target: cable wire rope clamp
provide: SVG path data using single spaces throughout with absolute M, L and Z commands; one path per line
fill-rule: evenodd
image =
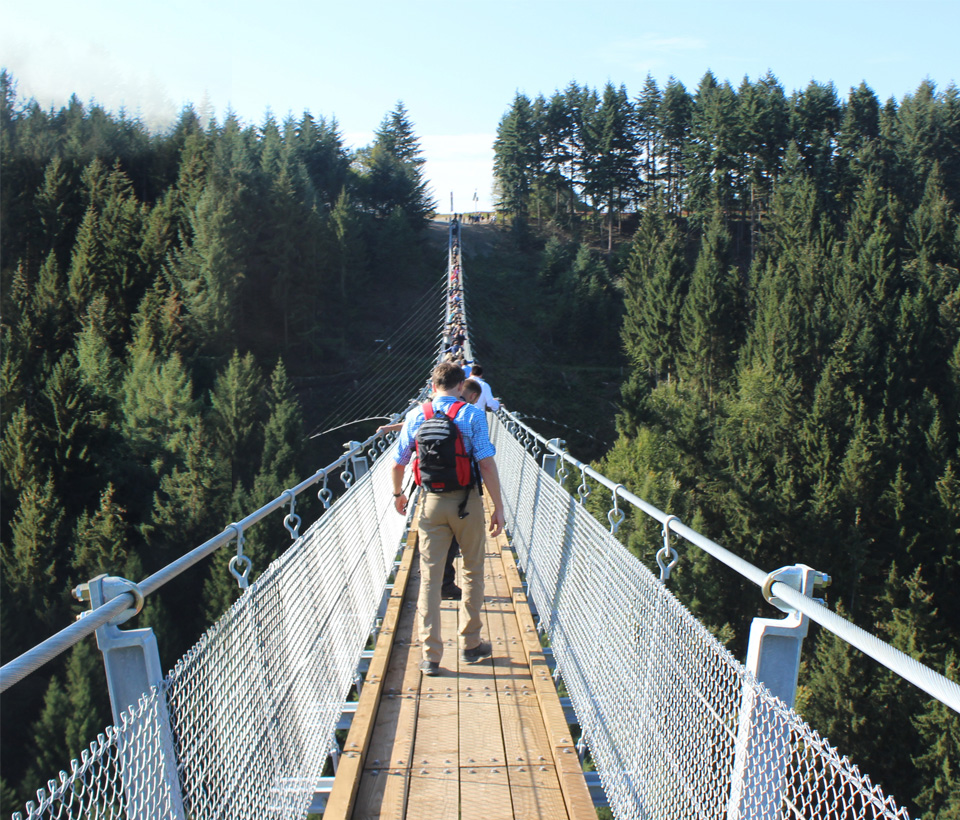
M 662 529 L 663 547 L 656 553 L 656 560 L 660 570 L 660 581 L 663 582 L 667 581 L 673 568 L 678 564 L 679 558 L 677 551 L 670 545 L 670 521 L 676 521 L 682 523 L 678 516 L 670 515 L 664 520 Z
M 231 523 L 227 529 L 233 528 L 237 535 L 237 555 L 231 558 L 229 564 L 229 571 L 236 579 L 241 590 L 246 590 L 249 586 L 249 576 L 252 565 L 252 561 L 243 552 L 244 541 L 243 528 L 237 523 Z
M 90 589 L 90 584 L 100 584 L 101 595 L 103 604 L 128 592 L 133 596 L 133 605 L 120 613 L 109 622 L 112 626 L 119 626 L 137 615 L 143 608 L 145 602 L 144 595 L 136 583 L 122 577 L 102 575 L 78 586 L 72 591 L 73 597 L 80 601 L 90 602 L 92 608 L 80 614 L 78 620 L 97 607 L 94 604 L 94 596 Z
M 623 484 L 617 484 L 613 489 L 612 493 L 613 499 L 613 507 L 608 513 L 608 520 L 610 524 L 610 533 L 615 536 L 625 517 L 624 511 L 620 510 L 618 504 L 618 490 L 624 489 Z
M 297 540 L 300 536 L 299 529 L 301 525 L 301 517 L 295 513 L 296 498 L 292 489 L 288 489 L 281 495 L 289 497 L 290 501 L 290 507 L 289 512 L 285 517 L 283 522 L 284 526 L 291 535 L 292 540 Z
M 822 573 L 802 564 L 786 566 L 770 572 L 766 577 L 762 586 L 762 595 L 767 602 L 784 612 L 788 614 L 795 612 L 794 608 L 777 597 L 772 592 L 773 583 L 781 582 L 803 594 L 807 595 L 822 605 L 823 599 L 813 598 L 812 591 L 829 585 L 832 579 L 828 574 Z

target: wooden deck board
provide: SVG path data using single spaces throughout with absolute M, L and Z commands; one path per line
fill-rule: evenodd
M 420 818 L 431 818 L 435 820 L 456 820 L 459 816 L 459 768 L 455 765 L 440 767 L 427 767 L 415 766 L 410 770 L 409 789 L 407 800 L 406 815 L 411 820 L 420 820 Z
M 509 766 L 508 775 L 515 816 L 524 820 L 552 820 L 567 816 L 564 800 L 557 775 L 552 766 Z
M 381 697 L 373 733 L 365 762 L 365 769 L 395 768 L 409 765 L 412 755 L 416 726 L 420 679 L 420 648 L 414 637 L 415 627 L 415 608 L 404 607 L 401 612 L 393 651 L 388 669 L 384 679 L 384 690 Z M 419 571 L 414 568 L 409 581 L 410 594 L 416 596 L 419 586 Z M 361 781 L 361 789 L 368 786 L 366 779 Z
M 589 820 L 596 817 L 579 765 L 511 553 L 503 536 L 486 543 L 483 637 L 493 645 L 493 657 L 472 665 L 459 663 L 459 602 L 443 601 L 441 615 L 444 649 L 440 677 L 423 677 L 419 670 L 421 649 L 416 631 L 416 598 L 419 588 L 419 562 L 415 555 L 404 577 L 406 599 L 391 602 L 393 648 L 387 662 L 370 662 L 380 705 L 364 710 L 374 727 L 355 734 L 368 740 L 366 747 L 352 746 L 343 754 L 351 777 L 358 779 L 352 813 L 324 815 L 328 817 L 380 818 L 384 820 L 530 820 L 536 818 Z
M 460 769 L 460 820 L 514 820 L 515 816 L 506 766 L 495 767 L 468 767 Z
M 403 818 L 410 775 L 408 768 L 394 769 L 366 770 L 361 777 L 353 814 L 354 820 L 371 820 L 382 818 Z

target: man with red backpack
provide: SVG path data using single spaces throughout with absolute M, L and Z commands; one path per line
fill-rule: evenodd
M 462 368 L 446 361 L 435 368 L 432 375 L 434 399 L 407 416 L 399 435 L 393 477 L 395 507 L 400 514 L 406 514 L 407 498 L 402 488 L 405 467 L 415 455 L 414 476 L 426 494 L 419 522 L 421 582 L 418 604 L 418 625 L 423 657 L 420 669 L 426 675 L 438 675 L 443 648 L 440 625 L 441 587 L 445 560 L 452 536 L 457 538 L 463 558 L 463 594 L 461 604 L 461 662 L 474 663 L 491 655 L 491 644 L 481 638 L 481 612 L 484 596 L 483 570 L 485 533 L 481 486 L 490 494 L 494 509 L 489 525 L 489 534 L 494 537 L 503 532 L 504 515 L 494 449 L 490 441 L 485 412 L 459 399 L 464 380 Z

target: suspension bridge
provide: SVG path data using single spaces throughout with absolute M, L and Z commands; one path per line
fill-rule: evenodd
M 393 438 L 383 432 L 351 444 L 341 457 L 140 583 L 101 575 L 75 590 L 92 607 L 81 619 L 0 669 L 0 692 L 17 684 L 67 648 L 95 633 L 104 658 L 114 722 L 43 785 L 17 818 L 299 818 L 322 813 L 325 818 L 588 818 L 603 804 L 618 818 L 908 818 L 907 812 L 792 710 L 802 644 L 811 619 L 958 712 L 960 687 L 838 616 L 814 596 L 829 579 L 803 563 L 769 572 L 755 567 L 571 456 L 558 440 L 546 440 L 514 414 L 501 410 L 490 418 L 509 532 L 486 542 L 484 632 L 494 655 L 482 663 L 459 667 L 455 643 L 458 604 L 444 601 L 442 619 L 447 645 L 440 677 L 420 677 L 420 645 L 413 625 L 418 585 L 416 502 L 406 520 L 392 505 Z M 236 549 L 229 567 L 244 594 L 167 674 L 162 673 L 152 630 L 119 628 L 138 613 L 146 597 L 220 548 Z M 746 664 L 736 659 L 670 594 L 669 579 L 680 537 L 754 583 L 782 617 L 754 619 Z M 439 357 L 452 345 L 473 356 L 465 321 L 459 224 L 450 227 Z M 628 506 L 661 522 L 659 578 L 628 552 L 615 535 Z M 243 534 L 273 513 L 271 524 L 291 546 L 251 584 Z M 296 500 L 306 491 L 317 492 L 325 510 L 303 531 Z M 610 494 L 606 525 L 588 512 L 584 502 L 591 493 Z M 333 478 L 346 489 L 335 498 Z

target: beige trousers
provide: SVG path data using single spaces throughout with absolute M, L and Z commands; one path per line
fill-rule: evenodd
M 440 662 L 443 651 L 440 616 L 442 580 L 445 560 L 453 535 L 458 539 L 462 555 L 462 586 L 460 642 L 462 648 L 475 648 L 481 641 L 481 611 L 484 595 L 485 524 L 483 506 L 479 492 L 475 488 L 470 490 L 466 510 L 469 514 L 462 519 L 458 518 L 458 507 L 463 500 L 465 491 L 446 493 L 425 493 L 424 506 L 419 520 L 421 581 L 418 602 L 418 629 L 424 660 Z

